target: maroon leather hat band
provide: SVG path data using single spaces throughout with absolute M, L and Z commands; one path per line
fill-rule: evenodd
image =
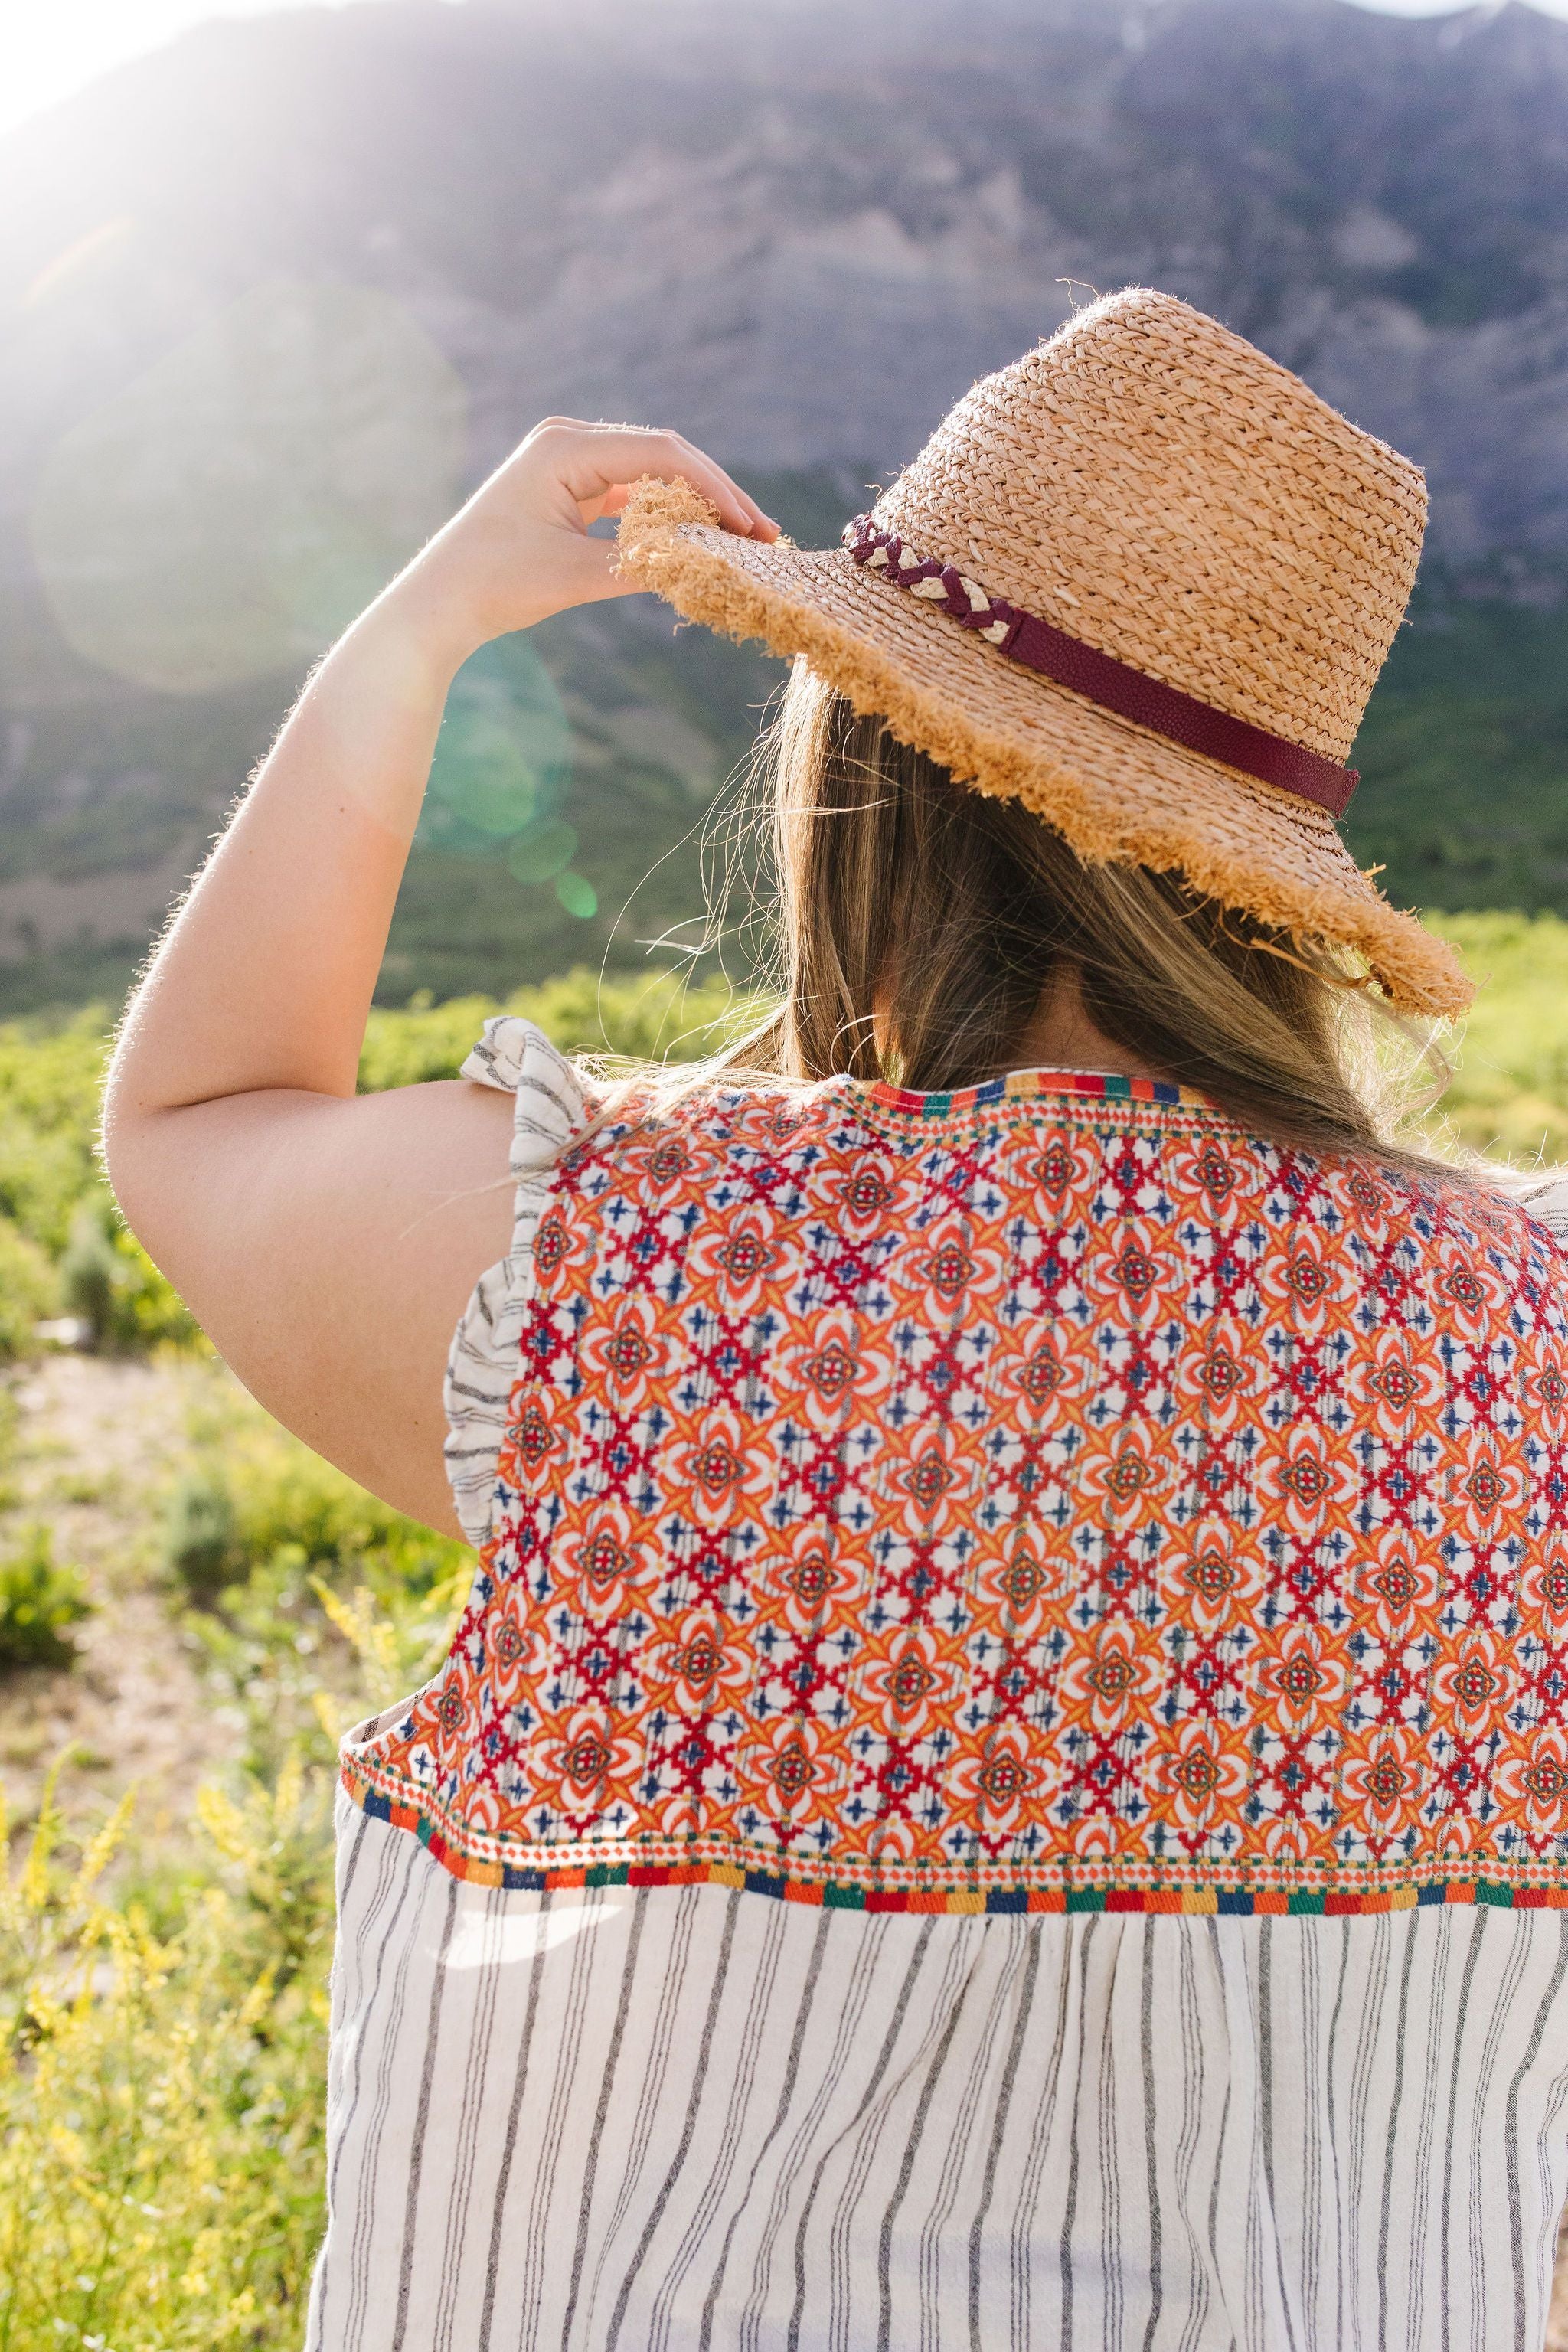
M 1110 711 L 1204 755 L 1342 816 L 1359 782 L 1359 773 L 1183 692 L 1071 636 L 1037 615 L 994 596 L 953 566 L 910 553 L 898 535 L 879 530 L 868 515 L 858 516 L 845 527 L 843 540 L 854 561 L 922 598 L 939 604 L 958 623 L 975 631 L 1010 658 Z

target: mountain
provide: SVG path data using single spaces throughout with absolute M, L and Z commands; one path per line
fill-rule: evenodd
M 1214 310 L 1428 468 L 1434 520 L 1416 605 L 1363 730 L 1352 843 L 1411 902 L 1568 906 L 1568 26 L 1516 5 L 1410 21 L 1321 0 L 812 0 L 369 1 L 202 26 L 0 141 L 0 1006 L 113 992 L 273 729 L 316 649 L 535 416 L 553 411 L 674 424 L 740 471 L 798 536 L 827 540 L 975 375 L 1026 349 L 1090 289 L 1152 281 Z M 719 794 L 779 673 L 637 603 L 563 619 L 481 656 L 459 682 L 383 988 L 498 986 L 696 926 L 703 827 L 715 856 L 736 830 Z

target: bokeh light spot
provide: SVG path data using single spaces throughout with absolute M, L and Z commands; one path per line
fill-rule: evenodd
M 464 665 L 449 693 L 432 766 L 429 790 L 416 838 L 421 845 L 448 854 L 494 857 L 510 838 L 519 849 L 552 831 L 571 833 L 556 820 L 571 775 L 571 728 L 555 685 L 526 636 L 513 635 L 485 646 Z M 570 860 L 571 847 L 542 873 L 522 878 L 547 878 Z
M 488 836 L 508 836 L 529 824 L 538 806 L 538 784 L 525 753 L 500 716 L 478 711 L 455 729 L 437 772 L 433 770 L 431 790 L 437 800 L 465 823 Z
M 557 877 L 554 887 L 557 898 L 567 913 L 585 920 L 596 914 L 598 902 L 596 892 L 586 877 L 576 872 L 567 871 Z
M 253 288 L 63 436 L 47 457 L 29 510 L 34 561 L 52 616 L 75 650 L 112 673 L 171 693 L 197 694 L 307 665 L 449 514 L 461 490 L 468 407 L 462 382 L 416 320 L 391 295 L 351 285 L 275 279 Z
M 570 864 L 578 845 L 578 836 L 574 826 L 556 819 L 533 829 L 514 845 L 508 857 L 508 868 L 518 881 L 530 884 L 545 882 L 560 875 Z

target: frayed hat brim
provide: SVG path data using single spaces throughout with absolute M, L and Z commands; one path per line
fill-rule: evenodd
M 897 738 L 927 753 L 974 790 L 1019 802 L 1058 830 L 1084 862 L 1133 864 L 1181 874 L 1194 888 L 1305 941 L 1329 942 L 1357 954 L 1398 1012 L 1445 1018 L 1462 1012 L 1475 993 L 1449 946 L 1391 904 L 1355 864 L 1327 812 L 1175 743 L 1022 667 L 929 604 L 861 569 L 843 550 L 811 551 L 727 534 L 689 485 L 647 481 L 636 485 L 620 521 L 618 563 L 627 580 L 660 594 L 682 616 L 785 657 L 801 656 L 861 713 L 880 715 Z

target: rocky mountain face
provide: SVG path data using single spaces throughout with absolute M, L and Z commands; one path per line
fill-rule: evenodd
M 1373 16 L 1334 0 L 372 0 L 202 28 L 0 143 L 0 956 L 26 961 L 134 937 L 275 719 L 312 646 L 533 417 L 552 410 L 674 424 L 826 527 L 910 457 L 952 396 L 1055 326 L 1087 289 L 1152 281 L 1216 312 L 1426 467 L 1434 495 L 1428 593 L 1555 606 L 1568 580 L 1568 26 L 1515 4 L 1423 21 Z M 629 611 L 545 654 L 589 768 L 617 757 L 700 799 L 732 751 L 764 670 L 681 668 L 657 618 Z M 267 538 L 267 627 L 245 557 Z M 240 617 L 237 655 L 211 619 L 226 596 Z M 633 714 L 595 739 L 595 701 Z

